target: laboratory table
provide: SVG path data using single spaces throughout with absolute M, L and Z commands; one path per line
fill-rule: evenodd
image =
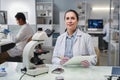
M 89 68 L 85 68 L 78 66 L 70 66 L 64 67 L 59 65 L 47 64 L 45 65 L 49 66 L 49 72 L 35 77 L 30 76 L 26 75 L 23 76 L 21 80 L 56 80 L 56 77 L 62 76 L 64 79 L 65 80 L 106 80 L 105 77 L 107 75 L 111 75 L 111 73 L 112 67 L 108 66 L 90 66 Z M 2 64 L 1 63 L 0 68 L 5 68 L 5 69 L 7 73 L 7 75 L 3 77 L 0 77 L 0 80 L 19 80 L 20 78 L 23 74 L 22 72 L 21 74 L 21 68 L 23 68 L 23 64 L 22 63 L 14 62 L 6 62 Z M 58 67 L 62 67 L 64 70 L 64 72 L 60 74 L 56 74 L 52 73 L 51 74 L 52 70 L 53 70 Z

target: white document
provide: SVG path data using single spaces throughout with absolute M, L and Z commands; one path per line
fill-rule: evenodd
M 80 62 L 85 60 L 90 61 L 92 60 L 90 59 L 92 59 L 96 56 L 91 55 L 93 56 L 75 56 L 73 57 L 65 63 L 62 65 L 80 65 Z

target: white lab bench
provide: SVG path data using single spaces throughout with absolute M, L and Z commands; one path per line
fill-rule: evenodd
M 100 50 L 104 50 L 104 45 L 105 47 L 103 39 L 103 34 L 102 30 L 90 30 L 86 32 L 92 36 L 94 46 L 99 48 Z
M 63 67 L 59 65 L 46 64 L 49 66 L 49 72 L 45 74 L 44 74 L 34 77 L 26 75 L 24 76 L 23 77 L 21 80 L 56 80 L 54 79 L 58 76 L 60 76 L 64 77 L 64 80 L 106 80 L 105 77 L 105 75 L 111 75 L 111 73 L 112 67 L 108 66 L 110 67 L 106 66 L 90 66 L 89 68 L 85 68 L 78 66 L 80 67 L 76 66 L 78 67 Z M 0 68 L 2 67 L 2 68 L 4 67 L 6 69 L 7 73 L 8 74 L 4 77 L 0 77 L 0 80 L 19 80 L 19 78 L 23 75 L 20 70 L 21 70 L 22 66 L 22 63 L 10 62 L 6 62 L 2 64 L 1 63 Z M 58 67 L 62 67 L 64 70 L 64 72 L 60 74 L 54 74 L 50 72 L 56 68 Z

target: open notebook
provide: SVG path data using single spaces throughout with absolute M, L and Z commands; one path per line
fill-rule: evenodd
M 69 65 L 80 65 L 80 62 L 85 60 L 92 61 L 90 60 L 96 56 L 94 55 L 90 55 L 92 56 L 75 56 L 73 57 L 65 63 L 63 64 L 64 66 Z

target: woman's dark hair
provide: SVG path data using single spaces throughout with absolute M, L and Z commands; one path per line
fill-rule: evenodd
M 66 11 L 64 17 L 65 20 L 66 13 L 71 12 L 75 13 L 77 20 L 78 21 L 79 20 L 79 16 L 77 12 L 74 10 L 70 9 Z
M 26 21 L 26 19 L 24 14 L 20 12 L 16 14 L 15 17 L 18 21 L 19 20 L 22 19 L 25 23 Z

